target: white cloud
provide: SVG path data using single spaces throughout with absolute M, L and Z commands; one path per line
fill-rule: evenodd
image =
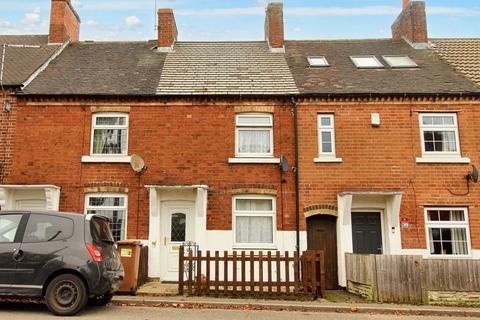
M 36 8 L 31 12 L 25 13 L 24 17 L 22 21 L 24 23 L 29 25 L 38 24 L 40 21 L 40 8 Z
M 129 26 L 136 26 L 141 25 L 141 21 L 138 17 L 134 16 L 129 16 L 125 18 L 125 23 Z
M 213 9 L 192 10 L 188 9 L 178 10 L 175 11 L 175 15 L 184 16 L 230 16 L 253 15 L 264 15 L 265 11 L 263 7 L 247 7 L 243 8 L 233 8 L 219 9 L 211 8 Z
M 78 0 L 72 0 L 71 2 L 74 7 L 77 8 L 83 8 L 83 4 L 82 1 Z
M 296 32 L 300 32 L 303 30 L 299 27 L 295 27 L 294 29 L 293 27 L 293 31 Z
M 85 23 L 85 25 L 91 27 L 95 27 L 99 25 L 98 22 L 97 22 L 94 20 L 87 20 Z
M 11 26 L 11 23 L 9 21 L 5 20 L 0 20 L 0 27 L 5 28 Z

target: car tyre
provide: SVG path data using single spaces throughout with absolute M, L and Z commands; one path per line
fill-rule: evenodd
M 88 304 L 94 306 L 104 306 L 108 304 L 112 299 L 114 294 L 108 293 L 106 294 L 89 299 Z
M 78 276 L 71 274 L 63 274 L 54 278 L 49 284 L 46 291 L 45 299 L 48 309 L 54 314 L 60 316 L 71 316 L 76 314 L 84 308 L 88 301 L 88 296 L 86 287 L 83 281 Z

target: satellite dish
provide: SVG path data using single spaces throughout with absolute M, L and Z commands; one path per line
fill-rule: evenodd
M 134 154 L 134 155 L 131 156 L 130 164 L 133 170 L 138 173 L 142 172 L 145 168 L 145 163 L 143 159 L 139 156 Z
M 280 168 L 282 172 L 287 172 L 289 169 L 288 159 L 284 156 L 281 156 L 280 164 Z
M 479 174 L 477 167 L 474 165 L 472 165 L 472 172 L 468 175 L 470 175 L 470 177 L 474 183 L 477 183 L 478 182 Z

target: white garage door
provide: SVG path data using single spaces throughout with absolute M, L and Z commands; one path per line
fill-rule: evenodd
M 34 199 L 30 200 L 16 200 L 16 209 L 19 210 L 45 210 L 46 208 L 46 201 L 41 199 Z

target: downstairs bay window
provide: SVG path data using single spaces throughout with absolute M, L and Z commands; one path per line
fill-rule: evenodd
M 275 245 L 275 239 L 276 219 L 275 198 L 267 196 L 243 195 L 233 197 L 233 220 L 234 242 L 234 247 L 257 248 L 273 248 Z
M 85 200 L 85 214 L 96 214 L 105 216 L 110 219 L 110 225 L 114 239 L 117 241 L 126 239 L 126 230 L 127 208 L 127 195 L 121 194 L 87 194 Z
M 470 239 L 468 217 L 468 213 L 466 208 L 425 208 L 425 220 L 427 240 L 427 245 L 430 255 L 435 256 L 470 256 Z

